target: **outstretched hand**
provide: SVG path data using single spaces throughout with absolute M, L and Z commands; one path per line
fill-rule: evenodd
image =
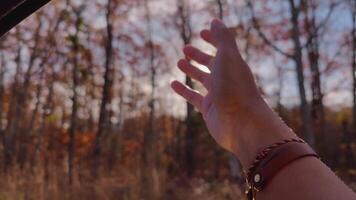
M 208 93 L 204 96 L 198 92 L 177 81 L 173 81 L 171 85 L 174 91 L 196 107 L 202 114 L 211 135 L 222 147 L 234 153 L 247 165 L 250 161 L 250 154 L 254 154 L 260 144 L 252 138 L 259 137 L 263 138 L 263 135 L 257 136 L 258 132 L 257 127 L 262 128 L 265 120 L 271 117 L 276 117 L 263 100 L 255 83 L 251 70 L 242 58 L 240 54 L 234 37 L 220 20 L 216 19 L 212 21 L 210 30 L 203 30 L 200 35 L 205 41 L 217 48 L 217 52 L 215 56 L 211 56 L 196 48 L 190 45 L 186 46 L 183 51 L 188 60 L 184 59 L 179 60 L 178 65 L 179 69 L 187 75 L 201 83 L 207 89 Z M 203 71 L 190 63 L 190 59 L 195 61 L 200 64 L 206 66 L 210 71 L 210 73 Z

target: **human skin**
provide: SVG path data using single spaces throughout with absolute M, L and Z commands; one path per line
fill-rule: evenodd
M 241 57 L 234 37 L 220 20 L 214 19 L 209 30 L 202 30 L 201 35 L 202 39 L 214 46 L 217 50 L 216 56 L 211 56 L 188 44 L 183 50 L 186 58 L 178 61 L 178 68 L 187 75 L 201 83 L 209 91 L 205 96 L 177 81 L 173 81 L 171 86 L 176 93 L 184 98 L 201 112 L 210 133 L 218 144 L 235 155 L 240 161 L 244 169 L 248 168 L 261 148 L 283 139 L 298 138 L 295 134 L 268 105 L 260 94 L 249 66 Z M 264 190 L 257 193 L 257 199 L 323 199 L 327 200 L 338 199 L 356 199 L 356 195 L 323 163 L 319 159 L 312 157 L 305 157 L 289 164 L 277 173 Z M 191 64 L 190 59 L 207 67 L 210 73 L 204 71 Z

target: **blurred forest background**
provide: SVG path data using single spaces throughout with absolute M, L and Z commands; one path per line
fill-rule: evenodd
M 201 117 L 194 109 L 171 91 L 169 84 L 174 77 L 199 90 L 202 86 L 182 75 L 175 67 L 185 44 L 191 43 L 214 55 L 214 49 L 199 38 L 199 31 L 203 28 L 208 28 L 212 17 L 222 18 L 235 34 L 240 51 L 252 69 L 267 101 L 296 132 L 313 146 L 327 164 L 351 187 L 356 187 L 356 1 L 351 0 L 127 0 L 53 0 L 52 2 L 23 22 L 0 40 L 0 186 L 0 199 L 178 199 L 243 199 L 244 180 L 238 160 L 219 147 L 208 134 Z

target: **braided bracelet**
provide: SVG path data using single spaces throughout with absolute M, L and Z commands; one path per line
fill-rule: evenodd
M 266 147 L 261 151 L 257 154 L 256 158 L 250 167 L 246 175 L 246 181 L 248 185 L 248 188 L 246 192 L 247 198 L 249 200 L 255 199 L 256 192 L 262 190 L 264 186 L 268 183 L 279 170 L 291 162 L 303 157 L 309 156 L 313 156 L 318 157 L 316 153 L 302 140 L 293 138 L 280 141 Z
M 292 142 L 298 142 L 303 143 L 305 142 L 301 139 L 298 139 L 293 138 L 289 139 L 285 139 L 281 141 L 274 143 L 266 147 L 261 151 L 258 153 L 255 159 L 251 165 L 247 173 L 246 172 L 246 177 L 250 177 L 251 173 L 257 166 L 260 161 L 272 150 L 282 145 Z

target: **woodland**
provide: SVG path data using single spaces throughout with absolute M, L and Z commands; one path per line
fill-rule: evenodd
M 244 199 L 245 178 L 238 159 L 217 145 L 208 132 L 200 113 L 171 90 L 170 83 L 175 78 L 198 90 L 204 90 L 202 86 L 179 71 L 176 66 L 185 45 L 192 44 L 213 55 L 216 50 L 199 38 L 199 31 L 209 26 L 212 19 L 220 17 L 234 34 L 242 56 L 251 67 L 261 92 L 267 101 L 290 127 L 316 150 L 324 162 L 356 192 L 356 1 L 352 0 L 131 0 L 53 0 L 48 4 L 32 15 L 0 39 L 0 200 L 63 199 L 94 199 L 153 200 L 157 199 L 186 200 Z

